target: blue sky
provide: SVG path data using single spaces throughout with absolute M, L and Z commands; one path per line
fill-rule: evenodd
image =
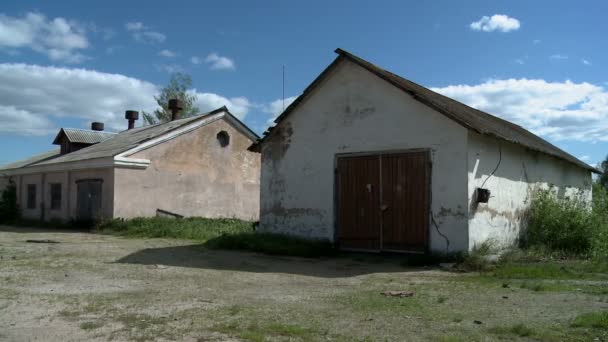
M 125 109 L 153 110 L 153 96 L 167 81 L 171 71 L 181 71 L 191 75 L 201 110 L 206 110 L 225 105 L 255 130 L 261 133 L 280 108 L 282 65 L 286 68 L 286 98 L 296 97 L 335 57 L 333 49 L 340 47 L 400 75 L 476 107 L 520 124 L 583 160 L 595 164 L 608 153 L 608 89 L 606 37 L 608 23 L 604 18 L 608 5 L 603 2 L 529 1 L 443 1 L 424 2 L 388 1 L 361 2 L 349 1 L 266 2 L 236 1 L 209 2 L 195 1 L 143 1 L 63 2 L 5 1 L 0 11 L 0 124 L 0 165 L 52 148 L 52 137 L 60 127 L 87 128 L 92 120 L 104 121 L 111 130 L 123 129 Z

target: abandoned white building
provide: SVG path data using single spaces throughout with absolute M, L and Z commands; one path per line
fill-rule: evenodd
M 468 251 L 488 239 L 503 247 L 517 241 L 531 192 L 535 187 L 554 185 L 564 192 L 582 191 L 590 200 L 592 175 L 597 170 L 521 127 L 446 97 L 380 68 L 338 48 L 338 56 L 275 121 L 276 125 L 267 131 L 262 139 L 249 148 L 262 155 L 260 231 L 289 234 L 302 237 L 331 240 L 344 249 L 425 252 L 449 252 Z
M 84 220 L 143 217 L 159 215 L 199 216 L 214 218 L 224 217 L 257 220 L 259 213 L 259 182 L 260 154 L 246 150 L 259 137 L 223 107 L 206 114 L 171 121 L 166 123 L 135 128 L 133 123 L 138 117 L 138 112 L 126 111 L 126 117 L 129 121 L 129 129 L 118 133 L 103 133 L 103 123 L 93 123 L 92 130 L 61 129 L 53 142 L 62 148 L 0 168 L 0 190 L 11 178 L 17 186 L 17 200 L 24 218 L 46 220 Z

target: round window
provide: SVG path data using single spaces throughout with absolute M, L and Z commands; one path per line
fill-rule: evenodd
M 217 139 L 221 147 L 226 147 L 230 142 L 230 138 L 229 134 L 225 131 L 222 131 L 217 134 Z

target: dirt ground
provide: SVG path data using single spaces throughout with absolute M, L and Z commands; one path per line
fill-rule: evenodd
M 208 341 L 393 341 L 441 340 L 447 341 L 539 339 L 558 340 L 569 336 L 568 323 L 578 315 L 608 309 L 608 296 L 602 292 L 568 291 L 540 291 L 473 280 L 474 276 L 427 268 L 404 268 L 398 258 L 355 255 L 337 258 L 313 259 L 274 257 L 250 253 L 206 250 L 192 241 L 153 239 L 131 239 L 77 232 L 56 232 L 0 226 L 0 340 L 15 341 L 147 340 Z M 386 298 L 379 293 L 391 290 L 403 290 L 416 292 L 411 298 Z M 59 243 L 30 243 L 31 239 L 51 239 Z M 510 328 L 525 325 L 533 334 Z M 596 282 L 596 286 L 608 286 L 608 282 Z

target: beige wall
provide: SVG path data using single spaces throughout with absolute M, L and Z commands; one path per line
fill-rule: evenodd
M 490 241 L 497 247 L 509 247 L 517 242 L 527 209 L 530 203 L 530 196 L 535 189 L 553 186 L 563 195 L 572 195 L 582 191 L 583 198 L 590 201 L 592 180 L 591 172 L 573 164 L 538 152 L 534 152 L 517 145 L 474 133 L 469 133 L 468 162 L 469 239 L 470 250 L 486 241 Z M 491 191 L 491 197 L 488 203 L 475 203 L 474 198 L 475 189 L 482 185 Z M 495 168 L 495 175 L 489 176 Z
M 29 174 L 12 176 L 17 186 L 17 200 L 22 212 L 22 216 L 27 219 L 39 220 L 43 217 L 42 212 L 44 207 L 44 220 L 50 220 L 55 219 L 65 221 L 76 218 L 77 212 L 77 187 L 76 183 L 78 180 L 93 179 L 103 179 L 102 192 L 102 218 L 111 218 L 113 213 L 113 198 L 114 182 L 113 178 L 114 174 L 111 168 L 104 169 L 98 169 Z M 57 210 L 50 210 L 51 203 L 50 184 L 57 183 L 61 184 L 61 208 Z M 34 209 L 27 209 L 27 184 L 36 184 L 36 205 Z M 4 179 L 0 184 L 5 184 L 7 177 L 3 177 Z
M 157 208 L 185 216 L 199 216 L 215 218 L 224 217 L 232 217 L 257 221 L 259 213 L 259 185 L 260 155 L 246 150 L 253 142 L 224 119 L 220 119 L 163 143 L 132 155 L 129 157 L 148 159 L 152 162 L 147 169 L 115 169 L 115 196 L 114 217 L 130 218 L 141 216 L 155 216 Z M 216 138 L 217 133 L 223 130 L 230 134 L 230 144 L 222 148 Z
M 468 250 L 466 185 L 467 155 L 467 130 L 360 67 L 350 62 L 344 62 L 303 102 L 279 125 L 262 147 L 261 208 L 260 231 L 276 232 L 308 237 L 334 240 L 335 233 L 334 198 L 334 161 L 337 154 L 415 149 L 427 149 L 431 151 L 432 167 L 432 178 L 431 182 L 432 202 L 431 207 L 437 226 L 429 224 L 430 248 L 435 251 L 445 252 L 447 241 L 441 234 L 449 239 L 450 252 Z

